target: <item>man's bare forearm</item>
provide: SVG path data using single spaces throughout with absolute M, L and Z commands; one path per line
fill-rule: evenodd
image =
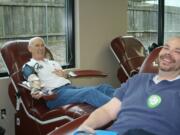
M 82 125 L 88 126 L 89 127 L 93 129 L 96 129 L 105 125 L 114 119 L 112 117 L 111 118 L 107 111 L 103 108 L 98 108 L 100 109 L 95 110 L 89 117 Z
M 80 131 L 81 129 L 83 130 L 88 128 L 89 126 L 90 130 L 91 130 L 99 128 L 107 124 L 111 121 L 116 119 L 119 111 L 120 111 L 121 105 L 121 101 L 116 98 L 113 98 L 113 99 L 103 106 L 94 111 L 84 123 L 80 126 Z

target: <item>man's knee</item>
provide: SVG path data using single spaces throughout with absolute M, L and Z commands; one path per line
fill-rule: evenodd
M 96 89 L 91 89 L 87 90 L 87 93 L 93 95 L 98 92 Z

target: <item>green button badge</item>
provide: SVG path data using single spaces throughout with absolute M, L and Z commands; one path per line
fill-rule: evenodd
M 161 97 L 158 95 L 152 95 L 148 97 L 147 104 L 149 108 L 155 108 L 160 105 L 161 101 Z

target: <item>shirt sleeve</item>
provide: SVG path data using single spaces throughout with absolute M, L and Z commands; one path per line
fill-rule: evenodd
M 128 84 L 127 83 L 123 83 L 120 87 L 115 90 L 114 97 L 118 98 L 121 102 L 122 101 L 125 94 L 127 90 L 128 86 Z
M 134 75 L 134 76 L 130 78 L 118 88 L 116 90 L 114 94 L 114 97 L 118 98 L 120 101 L 123 101 L 123 97 L 124 98 L 127 91 L 129 90 L 130 86 L 134 85 L 134 81 L 135 82 L 138 75 Z
M 30 75 L 35 73 L 33 67 L 32 67 L 27 64 L 25 64 L 22 69 L 22 72 L 25 79 L 27 80 Z

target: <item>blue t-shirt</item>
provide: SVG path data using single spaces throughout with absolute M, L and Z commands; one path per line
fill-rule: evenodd
M 117 119 L 113 125 L 108 129 L 111 130 L 116 131 L 121 135 L 130 129 L 143 129 L 152 133 L 159 135 L 180 135 L 180 78 L 174 81 L 170 81 L 164 80 L 155 85 L 153 78 L 156 74 L 150 74 L 142 73 L 135 76 L 131 78 L 118 89 L 115 94 L 115 97 L 122 101 L 122 105 L 121 110 L 118 115 Z M 156 103 L 156 105 L 150 104 L 149 103 L 150 100 Z M 152 96 L 156 98 L 152 100 Z

